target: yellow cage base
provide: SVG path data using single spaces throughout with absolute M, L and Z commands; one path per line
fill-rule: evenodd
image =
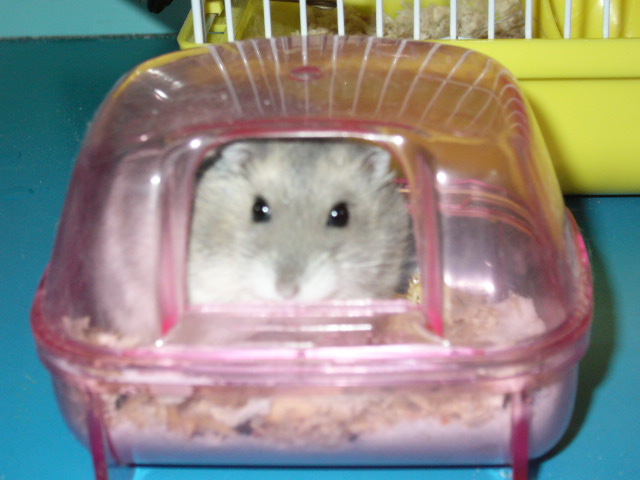
M 542 132 L 564 193 L 571 194 L 640 194 L 640 62 L 633 59 L 640 59 L 640 39 L 633 39 L 507 40 L 490 41 L 482 40 L 455 41 L 456 45 L 471 48 L 494 58 L 515 74 L 531 105 Z

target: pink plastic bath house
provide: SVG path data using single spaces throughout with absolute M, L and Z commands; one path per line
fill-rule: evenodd
M 590 268 L 582 239 L 563 202 L 551 164 L 529 108 L 512 75 L 492 59 L 458 47 L 402 40 L 322 36 L 251 40 L 177 53 L 146 62 L 120 81 L 103 104 L 91 126 L 76 165 L 52 257 L 34 303 L 32 321 L 40 355 L 52 374 L 63 414 L 76 435 L 92 450 L 97 479 L 106 479 L 120 467 L 139 464 L 224 465 L 513 465 L 515 479 L 526 479 L 528 460 L 546 453 L 564 433 L 573 409 L 578 363 L 587 347 L 592 308 Z M 187 305 L 185 268 L 196 171 L 205 158 L 226 143 L 243 138 L 308 138 L 349 138 L 379 144 L 393 155 L 413 219 L 420 276 L 417 299 L 359 300 L 311 305 Z M 246 343 L 177 341 L 195 328 L 229 332 L 259 330 L 258 340 Z M 508 340 L 492 337 L 466 341 L 454 333 L 458 325 L 478 317 L 480 327 L 512 333 Z M 272 341 L 291 331 L 289 341 Z

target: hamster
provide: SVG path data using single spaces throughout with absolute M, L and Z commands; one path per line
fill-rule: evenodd
M 351 140 L 279 140 L 240 140 L 225 146 L 200 169 L 194 200 L 188 266 L 188 296 L 191 304 L 219 303 L 298 302 L 371 298 L 391 298 L 406 288 L 413 259 L 411 220 L 405 200 L 394 181 L 389 152 L 375 145 Z

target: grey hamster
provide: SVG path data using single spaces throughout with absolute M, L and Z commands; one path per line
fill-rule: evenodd
M 278 140 L 242 140 L 226 145 L 201 169 L 194 200 L 188 269 L 189 299 L 192 304 L 240 302 L 311 302 L 332 299 L 389 298 L 405 288 L 413 259 L 411 221 L 405 200 L 395 184 L 389 152 L 375 145 L 353 140 Z

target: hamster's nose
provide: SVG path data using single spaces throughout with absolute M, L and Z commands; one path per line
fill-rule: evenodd
M 292 300 L 296 298 L 300 292 L 300 288 L 299 283 L 294 280 L 289 280 L 280 278 L 277 282 L 276 286 L 276 290 L 283 300 Z

